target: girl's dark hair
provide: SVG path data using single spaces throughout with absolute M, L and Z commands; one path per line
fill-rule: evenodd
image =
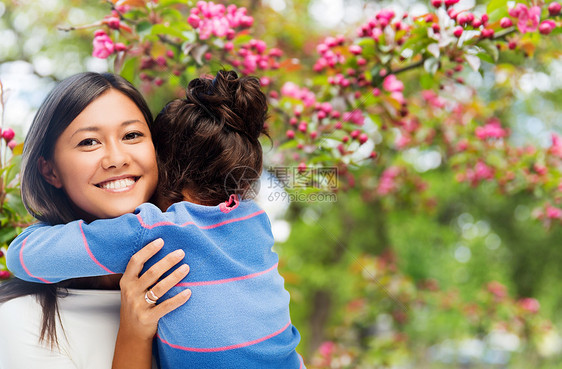
M 240 77 L 233 71 L 219 71 L 214 79 L 206 78 L 198 78 L 191 81 L 186 90 L 186 98 L 171 101 L 158 115 L 155 120 L 152 136 L 159 159 L 159 195 L 169 202 L 178 202 L 184 198 L 182 191 L 186 189 L 193 200 L 205 205 L 216 205 L 228 199 L 230 194 L 237 194 L 247 199 L 251 187 L 259 178 L 262 168 L 262 148 L 258 138 L 263 134 L 267 135 L 266 123 L 268 106 L 265 94 L 261 91 L 259 80 L 254 77 Z
M 25 139 L 20 175 L 22 200 L 29 213 L 39 220 L 52 224 L 60 224 L 79 219 L 65 191 L 51 186 L 43 177 L 39 169 L 39 159 L 52 160 L 56 140 L 80 113 L 91 103 L 103 94 L 112 89 L 121 92 L 132 100 L 143 114 L 149 127 L 152 127 L 152 115 L 146 102 L 138 90 L 122 77 L 108 73 L 85 72 L 69 77 L 58 84 L 48 95 L 36 114 Z M 36 295 L 43 309 L 43 318 L 40 336 L 41 341 L 45 340 L 52 345 L 57 345 L 56 326 L 55 318 L 58 314 L 57 298 L 61 284 L 50 285 L 27 282 L 14 278 L 0 285 L 0 302 L 5 302 L 18 297 L 29 295 Z

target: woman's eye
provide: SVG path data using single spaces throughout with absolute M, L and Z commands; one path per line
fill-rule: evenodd
M 143 136 L 145 135 L 140 132 L 129 132 L 131 133 L 127 133 L 124 137 L 125 140 L 133 140 Z
M 87 139 L 85 139 L 79 142 L 78 146 L 92 146 L 98 143 L 99 143 L 99 141 L 95 139 L 89 138 Z

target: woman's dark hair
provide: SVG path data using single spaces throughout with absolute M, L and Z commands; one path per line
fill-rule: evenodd
M 230 194 L 238 194 L 244 198 L 248 197 L 250 187 L 258 180 L 262 169 L 262 149 L 259 139 L 261 134 L 267 135 L 266 123 L 268 106 L 265 94 L 261 91 L 259 80 L 254 77 L 238 77 L 234 71 L 219 71 L 214 79 L 206 78 L 198 78 L 191 81 L 186 90 L 186 98 L 172 101 L 156 116 L 152 136 L 159 161 L 159 195 L 169 202 L 178 202 L 184 198 L 182 191 L 187 190 L 194 201 L 206 205 L 216 205 L 228 199 Z
M 36 114 L 25 139 L 20 175 L 22 200 L 29 213 L 39 220 L 52 224 L 60 224 L 79 219 L 69 198 L 63 189 L 58 189 L 48 183 L 41 174 L 39 167 L 39 159 L 52 160 L 55 144 L 58 138 L 76 117 L 91 103 L 109 90 L 117 90 L 131 99 L 143 114 L 150 129 L 153 122 L 152 115 L 146 102 L 138 90 L 122 77 L 108 73 L 85 72 L 69 77 L 58 84 L 48 95 Z M 57 298 L 61 284 L 50 285 L 27 282 L 14 278 L 0 285 L 0 303 L 22 296 L 36 295 L 43 310 L 43 318 L 39 340 L 45 340 L 52 345 L 57 344 L 56 327 L 56 317 L 58 313 Z

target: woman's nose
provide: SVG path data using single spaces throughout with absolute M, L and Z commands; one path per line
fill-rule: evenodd
M 126 149 L 119 144 L 108 144 L 101 164 L 104 169 L 116 168 L 120 168 L 130 163 L 130 156 Z

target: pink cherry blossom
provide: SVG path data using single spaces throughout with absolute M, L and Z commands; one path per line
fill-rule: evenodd
M 325 357 L 327 357 L 331 356 L 335 349 L 335 345 L 333 342 L 329 341 L 325 342 L 323 342 L 320 346 L 318 350 L 321 355 Z
M 401 134 L 403 135 L 399 135 L 395 141 L 395 145 L 397 149 L 401 150 L 407 147 L 411 142 L 412 141 L 410 136 L 406 134 Z
M 453 33 L 455 37 L 460 37 L 462 34 L 464 30 L 462 26 L 458 26 L 454 29 Z
M 496 281 L 493 281 L 488 283 L 487 288 L 488 291 L 498 298 L 503 298 L 507 296 L 507 291 L 506 287 L 502 284 Z
M 529 8 L 524 4 L 518 2 L 515 7 L 509 10 L 509 15 L 513 17 L 518 19 L 517 27 L 521 33 L 533 32 L 537 29 L 539 24 L 541 11 L 540 7 L 536 6 Z
M 212 2 L 198 1 L 196 7 L 192 8 L 187 21 L 194 28 L 199 30 L 199 38 L 203 40 L 210 38 L 212 36 L 223 38 L 232 39 L 235 33 L 234 30 L 239 28 L 242 29 L 251 27 L 253 23 L 253 18 L 247 15 L 247 11 L 244 7 L 239 8 L 234 5 L 230 5 L 226 7 L 222 4 L 216 4 Z
M 397 184 L 395 180 L 397 176 L 398 176 L 400 172 L 400 168 L 395 166 L 391 166 L 384 170 L 381 176 L 379 183 L 377 187 L 377 193 L 380 195 L 385 195 L 391 193 L 397 189 Z
M 426 90 L 422 91 L 422 97 L 428 102 L 430 106 L 437 108 L 441 108 L 440 109 L 445 107 L 446 103 L 445 99 L 438 95 L 433 91 L 429 90 Z
M 390 94 L 391 97 L 398 102 L 398 103 L 403 104 L 405 103 L 405 99 L 401 91 L 395 91 Z
M 99 29 L 95 34 L 93 41 L 93 56 L 101 59 L 105 59 L 115 51 L 115 46 L 113 42 L 109 36 L 104 32 L 99 32 L 98 33 Z
M 552 133 L 551 136 L 552 144 L 550 148 L 549 147 L 549 152 L 561 158 L 562 158 L 562 138 L 555 133 Z
M 533 314 L 538 312 L 540 308 L 540 304 L 537 299 L 531 298 L 523 298 L 518 301 L 519 306 L 524 310 L 525 310 L 530 313 L 534 313 Z
M 115 51 L 117 51 L 118 52 L 127 50 L 127 46 L 125 44 L 121 43 L 115 43 Z
M 306 88 L 301 88 L 292 82 L 286 82 L 281 89 L 281 94 L 285 96 L 291 97 L 302 101 L 305 107 L 313 106 L 316 102 L 316 98 L 314 94 Z
M 476 178 L 476 179 L 480 180 L 487 179 L 492 179 L 494 175 L 494 172 L 492 168 L 487 165 L 482 161 L 478 161 L 476 165 L 475 166 L 474 171 Z
M 16 140 L 10 140 L 7 145 L 10 150 L 14 150 L 14 149 L 17 145 L 17 144 Z
M 353 123 L 360 126 L 364 124 L 365 118 L 361 110 L 357 109 L 350 112 L 344 112 L 342 117 L 343 121 L 345 121 Z
M 115 8 L 117 11 L 123 14 L 128 12 L 130 10 L 130 6 L 128 5 L 116 5 Z
M 551 33 L 556 27 L 556 23 L 552 20 L 549 19 L 542 22 L 539 26 L 539 32 L 542 34 L 547 35 Z
M 512 21 L 509 17 L 505 17 L 500 20 L 500 26 L 503 28 L 507 28 L 512 26 L 513 25 Z
M 491 138 L 495 138 L 497 139 L 501 138 L 506 137 L 507 133 L 501 126 L 498 120 L 493 120 L 488 123 L 482 127 L 476 127 L 475 133 L 478 139 L 483 140 Z
M 562 219 L 562 209 L 549 205 L 547 205 L 545 209 L 545 215 L 550 219 Z
M 15 136 L 15 133 L 13 129 L 11 128 L 6 128 L 2 133 L 1 137 L 7 142 L 11 141 Z
M 386 91 L 393 92 L 399 92 L 403 91 L 404 87 L 404 85 L 395 75 L 391 74 L 384 79 L 383 83 L 383 87 Z
M 357 55 L 361 54 L 362 50 L 361 46 L 357 45 L 352 45 L 349 47 L 349 51 L 353 54 Z
M 550 16 L 555 16 L 559 14 L 561 12 L 562 8 L 561 4 L 556 2 L 551 2 L 548 7 L 548 9 Z

